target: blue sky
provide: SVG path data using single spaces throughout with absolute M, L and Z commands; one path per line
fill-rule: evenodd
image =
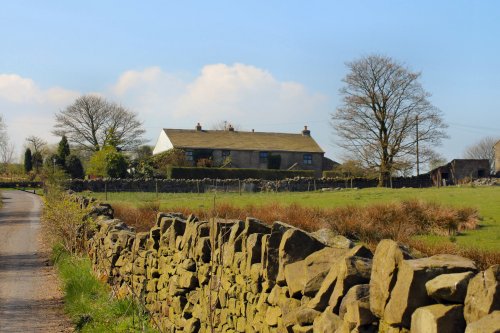
M 431 101 L 444 112 L 450 137 L 438 150 L 450 159 L 460 157 L 466 146 L 486 135 L 500 136 L 500 19 L 500 2 L 490 1 L 182 1 L 12 1 L 3 3 L 0 15 L 0 109 L 20 154 L 24 137 L 33 134 L 44 137 L 51 143 L 58 140 L 49 134 L 55 113 L 83 93 L 98 93 L 137 112 L 145 125 L 148 138 L 153 145 L 161 127 L 190 128 L 199 120 L 206 128 L 220 120 L 229 120 L 247 130 L 297 132 L 305 125 L 309 125 L 313 135 L 331 158 L 341 159 L 343 152 L 335 145 L 329 124 L 329 116 L 340 103 L 338 91 L 346 73 L 345 62 L 373 53 L 390 56 L 422 74 L 421 83 L 432 95 Z

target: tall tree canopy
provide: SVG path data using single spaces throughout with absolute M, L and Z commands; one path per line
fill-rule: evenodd
M 379 171 L 379 186 L 383 185 L 397 166 L 409 161 L 416 163 L 417 148 L 421 151 L 429 151 L 429 147 L 440 144 L 441 140 L 446 137 L 445 130 L 446 126 L 443 120 L 441 111 L 432 105 L 429 100 L 430 94 L 424 90 L 419 81 L 420 73 L 413 72 L 401 64 L 388 57 L 376 55 L 370 55 L 354 61 L 346 63 L 349 71 L 343 81 L 345 85 L 341 89 L 342 104 L 332 116 L 331 121 L 332 125 L 340 139 L 339 145 L 347 150 L 368 167 L 376 167 Z
M 145 131 L 142 127 L 142 123 L 138 120 L 136 114 L 115 103 L 109 102 L 100 96 L 92 95 L 83 95 L 75 100 L 75 102 L 63 110 L 56 114 L 56 122 L 53 133 L 60 136 L 64 135 L 79 148 L 89 151 L 98 151 L 107 146 L 112 146 L 119 150 L 132 150 L 140 145 L 145 141 L 141 138 Z

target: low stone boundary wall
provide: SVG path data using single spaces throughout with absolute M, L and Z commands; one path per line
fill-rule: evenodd
M 221 191 L 236 192 L 240 191 L 249 192 L 272 191 L 280 191 L 301 192 L 327 189 L 325 190 L 354 187 L 359 188 L 377 187 L 377 180 L 373 179 L 353 179 L 352 183 L 341 179 L 331 178 L 295 178 L 282 180 L 272 181 L 252 179 L 243 180 L 231 179 L 222 180 L 214 179 L 191 180 L 177 179 L 109 179 L 87 180 L 73 180 L 67 183 L 67 188 L 77 192 L 85 191 L 100 192 L 149 192 L 172 193 L 202 193 L 216 190 Z M 419 177 L 395 178 L 392 180 L 392 188 L 413 187 L 417 188 L 424 187 L 432 187 L 432 180 L 428 177 L 421 176 Z M 391 187 L 388 183 L 386 187 Z
M 500 326 L 500 297 L 500 266 L 496 265 L 478 273 L 475 263 L 467 258 L 444 254 L 415 259 L 407 248 L 391 240 L 382 240 L 374 252 L 326 229 L 311 234 L 281 222 L 268 225 L 255 219 L 199 221 L 195 216 L 186 217 L 176 213 L 159 213 L 154 226 L 149 232 L 136 232 L 119 220 L 112 218 L 112 207 L 85 200 L 82 205 L 93 204 L 98 230 L 88 239 L 88 250 L 94 269 L 125 294 L 133 294 L 144 303 L 162 332 L 316 332 L 320 333 L 369 332 L 498 332 Z
M 0 182 L 0 188 L 42 188 L 44 184 L 43 182 L 22 181 L 13 181 L 11 182 Z

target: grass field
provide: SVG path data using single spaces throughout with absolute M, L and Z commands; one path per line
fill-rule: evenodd
M 216 205 L 226 203 L 238 206 L 254 205 L 258 206 L 275 202 L 287 205 L 296 203 L 307 207 L 330 208 L 341 207 L 350 205 L 363 206 L 379 203 L 395 202 L 404 200 L 415 199 L 457 207 L 471 207 L 477 209 L 481 217 L 480 228 L 460 234 L 453 241 L 460 246 L 500 252 L 500 187 L 496 186 L 486 187 L 465 187 L 457 187 L 414 189 L 410 188 L 400 189 L 372 188 L 368 189 L 325 192 L 244 193 L 241 197 L 238 193 L 174 194 L 170 193 L 159 194 L 157 198 L 156 193 L 135 193 L 129 192 L 107 193 L 109 203 L 124 203 L 139 206 L 147 202 L 159 202 L 161 211 L 167 211 L 177 207 L 186 207 L 194 209 L 204 208 L 208 210 L 213 208 L 214 196 Z M 425 241 L 431 244 L 442 245 L 450 242 L 450 238 L 443 236 L 419 236 Z M 105 199 L 105 193 L 92 193 L 91 195 L 101 200 Z

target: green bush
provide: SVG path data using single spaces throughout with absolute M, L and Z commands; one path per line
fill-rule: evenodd
M 292 171 L 284 170 L 254 169 L 226 168 L 207 168 L 185 167 L 169 167 L 167 171 L 167 177 L 170 179 L 201 179 L 205 178 L 218 179 L 259 179 L 274 180 L 298 177 L 314 177 L 314 171 L 308 170 L 296 170 Z

